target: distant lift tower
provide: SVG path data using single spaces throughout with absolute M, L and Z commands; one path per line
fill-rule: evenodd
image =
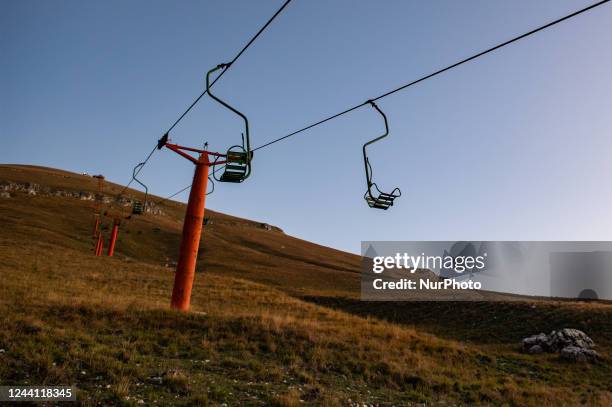
M 104 182 L 105 179 L 103 175 L 94 175 L 93 178 L 97 179 L 97 192 L 94 198 L 94 225 L 93 229 L 94 249 L 94 254 L 99 257 L 102 253 L 103 247 L 103 237 L 102 232 L 100 227 L 101 219 L 101 207 L 103 198 L 102 194 Z
M 100 226 L 100 212 L 102 200 L 102 194 L 104 179 L 105 179 L 103 175 L 95 175 L 92 177 L 97 179 L 97 193 L 94 199 L 94 220 L 93 237 L 97 239 Z
M 123 208 L 117 208 L 115 204 L 115 206 L 111 205 L 108 209 L 104 211 L 104 215 L 108 216 L 112 219 L 113 223 L 109 240 L 109 245 L 107 251 L 107 255 L 111 258 L 114 254 L 115 248 L 117 240 L 120 224 L 123 219 L 128 220 L 131 218 L 131 215 L 125 215 Z M 102 248 L 101 246 L 98 255 L 102 255 Z

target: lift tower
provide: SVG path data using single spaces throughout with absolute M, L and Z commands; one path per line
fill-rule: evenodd
M 158 148 L 165 147 L 180 155 L 195 164 L 195 170 L 185 216 L 178 262 L 176 270 L 171 303 L 172 308 L 182 311 L 189 311 L 191 294 L 195 273 L 197 257 L 201 236 L 204 218 L 206 192 L 210 166 L 225 164 L 227 160 L 219 160 L 227 157 L 223 154 L 167 143 L 167 134 L 158 143 Z M 197 158 L 186 152 L 198 153 Z

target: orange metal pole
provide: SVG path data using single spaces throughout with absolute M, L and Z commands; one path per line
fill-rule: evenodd
M 93 232 L 93 236 L 96 237 L 98 233 L 99 230 L 100 216 L 97 212 L 94 216 L 95 216 L 94 227 Z
M 97 256 L 98 249 L 99 243 L 99 238 L 96 238 L 94 248 L 94 255 Z
M 209 169 L 209 162 L 207 153 L 202 153 L 199 159 L 196 163 L 195 171 L 184 221 L 182 238 L 178 262 L 175 277 L 171 303 L 172 308 L 182 311 L 189 311 L 191 293 L 194 279 L 197 257 L 200 241 L 204 217 L 206 192 Z
M 98 235 L 98 240 L 96 245 L 95 254 L 96 256 L 100 256 L 102 252 L 103 246 L 103 237 L 101 231 Z
M 103 184 L 105 179 L 103 175 L 94 175 L 93 177 L 98 180 L 98 184 L 97 193 L 94 198 L 94 216 L 95 218 L 93 232 L 93 237 L 95 238 L 99 232 L 100 220 L 100 209 L 102 198 Z
M 114 253 L 114 250 L 117 238 L 119 225 L 120 225 L 120 221 L 118 219 L 114 219 L 114 221 L 110 239 L 109 241 L 109 245 L 107 255 L 110 257 L 112 257 Z

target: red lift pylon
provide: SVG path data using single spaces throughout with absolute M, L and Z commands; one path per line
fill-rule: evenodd
M 172 308 L 182 311 L 189 311 L 190 301 L 195 272 L 197 257 L 203 225 L 205 208 L 205 202 L 209 169 L 211 165 L 226 164 L 225 160 L 221 161 L 220 158 L 226 158 L 225 154 L 217 153 L 168 143 L 164 143 L 166 147 L 194 163 L 195 170 L 184 222 L 179 256 L 174 283 L 171 304 Z M 198 159 L 184 151 L 198 153 Z M 210 156 L 215 157 L 214 163 L 210 161 Z
M 119 209 L 115 208 L 111 205 L 111 206 L 108 210 L 104 211 L 104 216 L 109 216 L 113 221 L 111 232 L 109 240 L 109 245 L 107 251 L 107 255 L 111 258 L 114 254 L 114 252 L 120 225 L 122 220 L 127 220 L 131 219 L 131 215 L 125 215 L 123 208 Z M 100 249 L 100 256 L 102 252 L 102 249 Z
M 105 177 L 102 175 L 96 175 L 92 176 L 98 180 L 98 185 L 97 192 L 94 203 L 94 217 L 93 238 L 95 239 L 94 252 L 95 256 L 102 256 L 104 245 L 104 237 L 101 226 L 102 221 L 101 218 L 101 209 L 103 198 L 102 194 Z M 109 215 L 113 218 L 113 226 L 111 232 L 107 254 L 109 256 L 113 256 L 119 228 L 121 220 L 124 216 L 120 211 L 112 209 L 104 212 L 104 216 Z
M 100 226 L 100 211 L 102 199 L 102 195 L 103 185 L 105 179 L 103 175 L 94 175 L 93 178 L 97 178 L 98 182 L 97 194 L 94 198 L 94 219 L 93 238 L 97 238 Z
M 118 233 L 118 231 L 120 223 L 120 219 L 116 217 L 115 217 L 113 221 L 113 225 L 111 233 L 111 236 L 109 240 L 109 245 L 107 253 L 108 256 L 111 257 L 114 255 L 114 251 Z
M 104 240 L 101 230 L 98 233 L 95 248 L 95 256 L 101 256 L 103 250 L 103 246 Z

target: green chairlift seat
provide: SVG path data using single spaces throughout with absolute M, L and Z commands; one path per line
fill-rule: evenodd
M 249 170 L 248 153 L 240 146 L 237 145 L 230 148 L 231 149 L 227 152 L 226 161 L 227 161 L 223 173 L 219 179 L 219 181 L 224 182 L 241 183 L 248 175 Z M 236 151 L 237 148 L 243 151 Z
M 144 206 L 143 202 L 139 201 L 134 201 L 132 207 L 132 214 L 139 215 L 143 214 L 144 212 Z
M 253 154 L 250 147 L 249 125 L 247 117 L 242 113 L 214 95 L 211 91 L 211 86 L 210 77 L 212 73 L 218 70 L 228 68 L 230 64 L 221 64 L 207 72 L 206 77 L 206 87 L 208 95 L 213 99 L 242 118 L 244 122 L 245 130 L 242 136 L 242 145 L 234 145 L 227 150 L 224 171 L 220 178 L 214 178 L 218 181 L 223 182 L 240 183 L 247 179 L 251 173 L 251 162 Z

